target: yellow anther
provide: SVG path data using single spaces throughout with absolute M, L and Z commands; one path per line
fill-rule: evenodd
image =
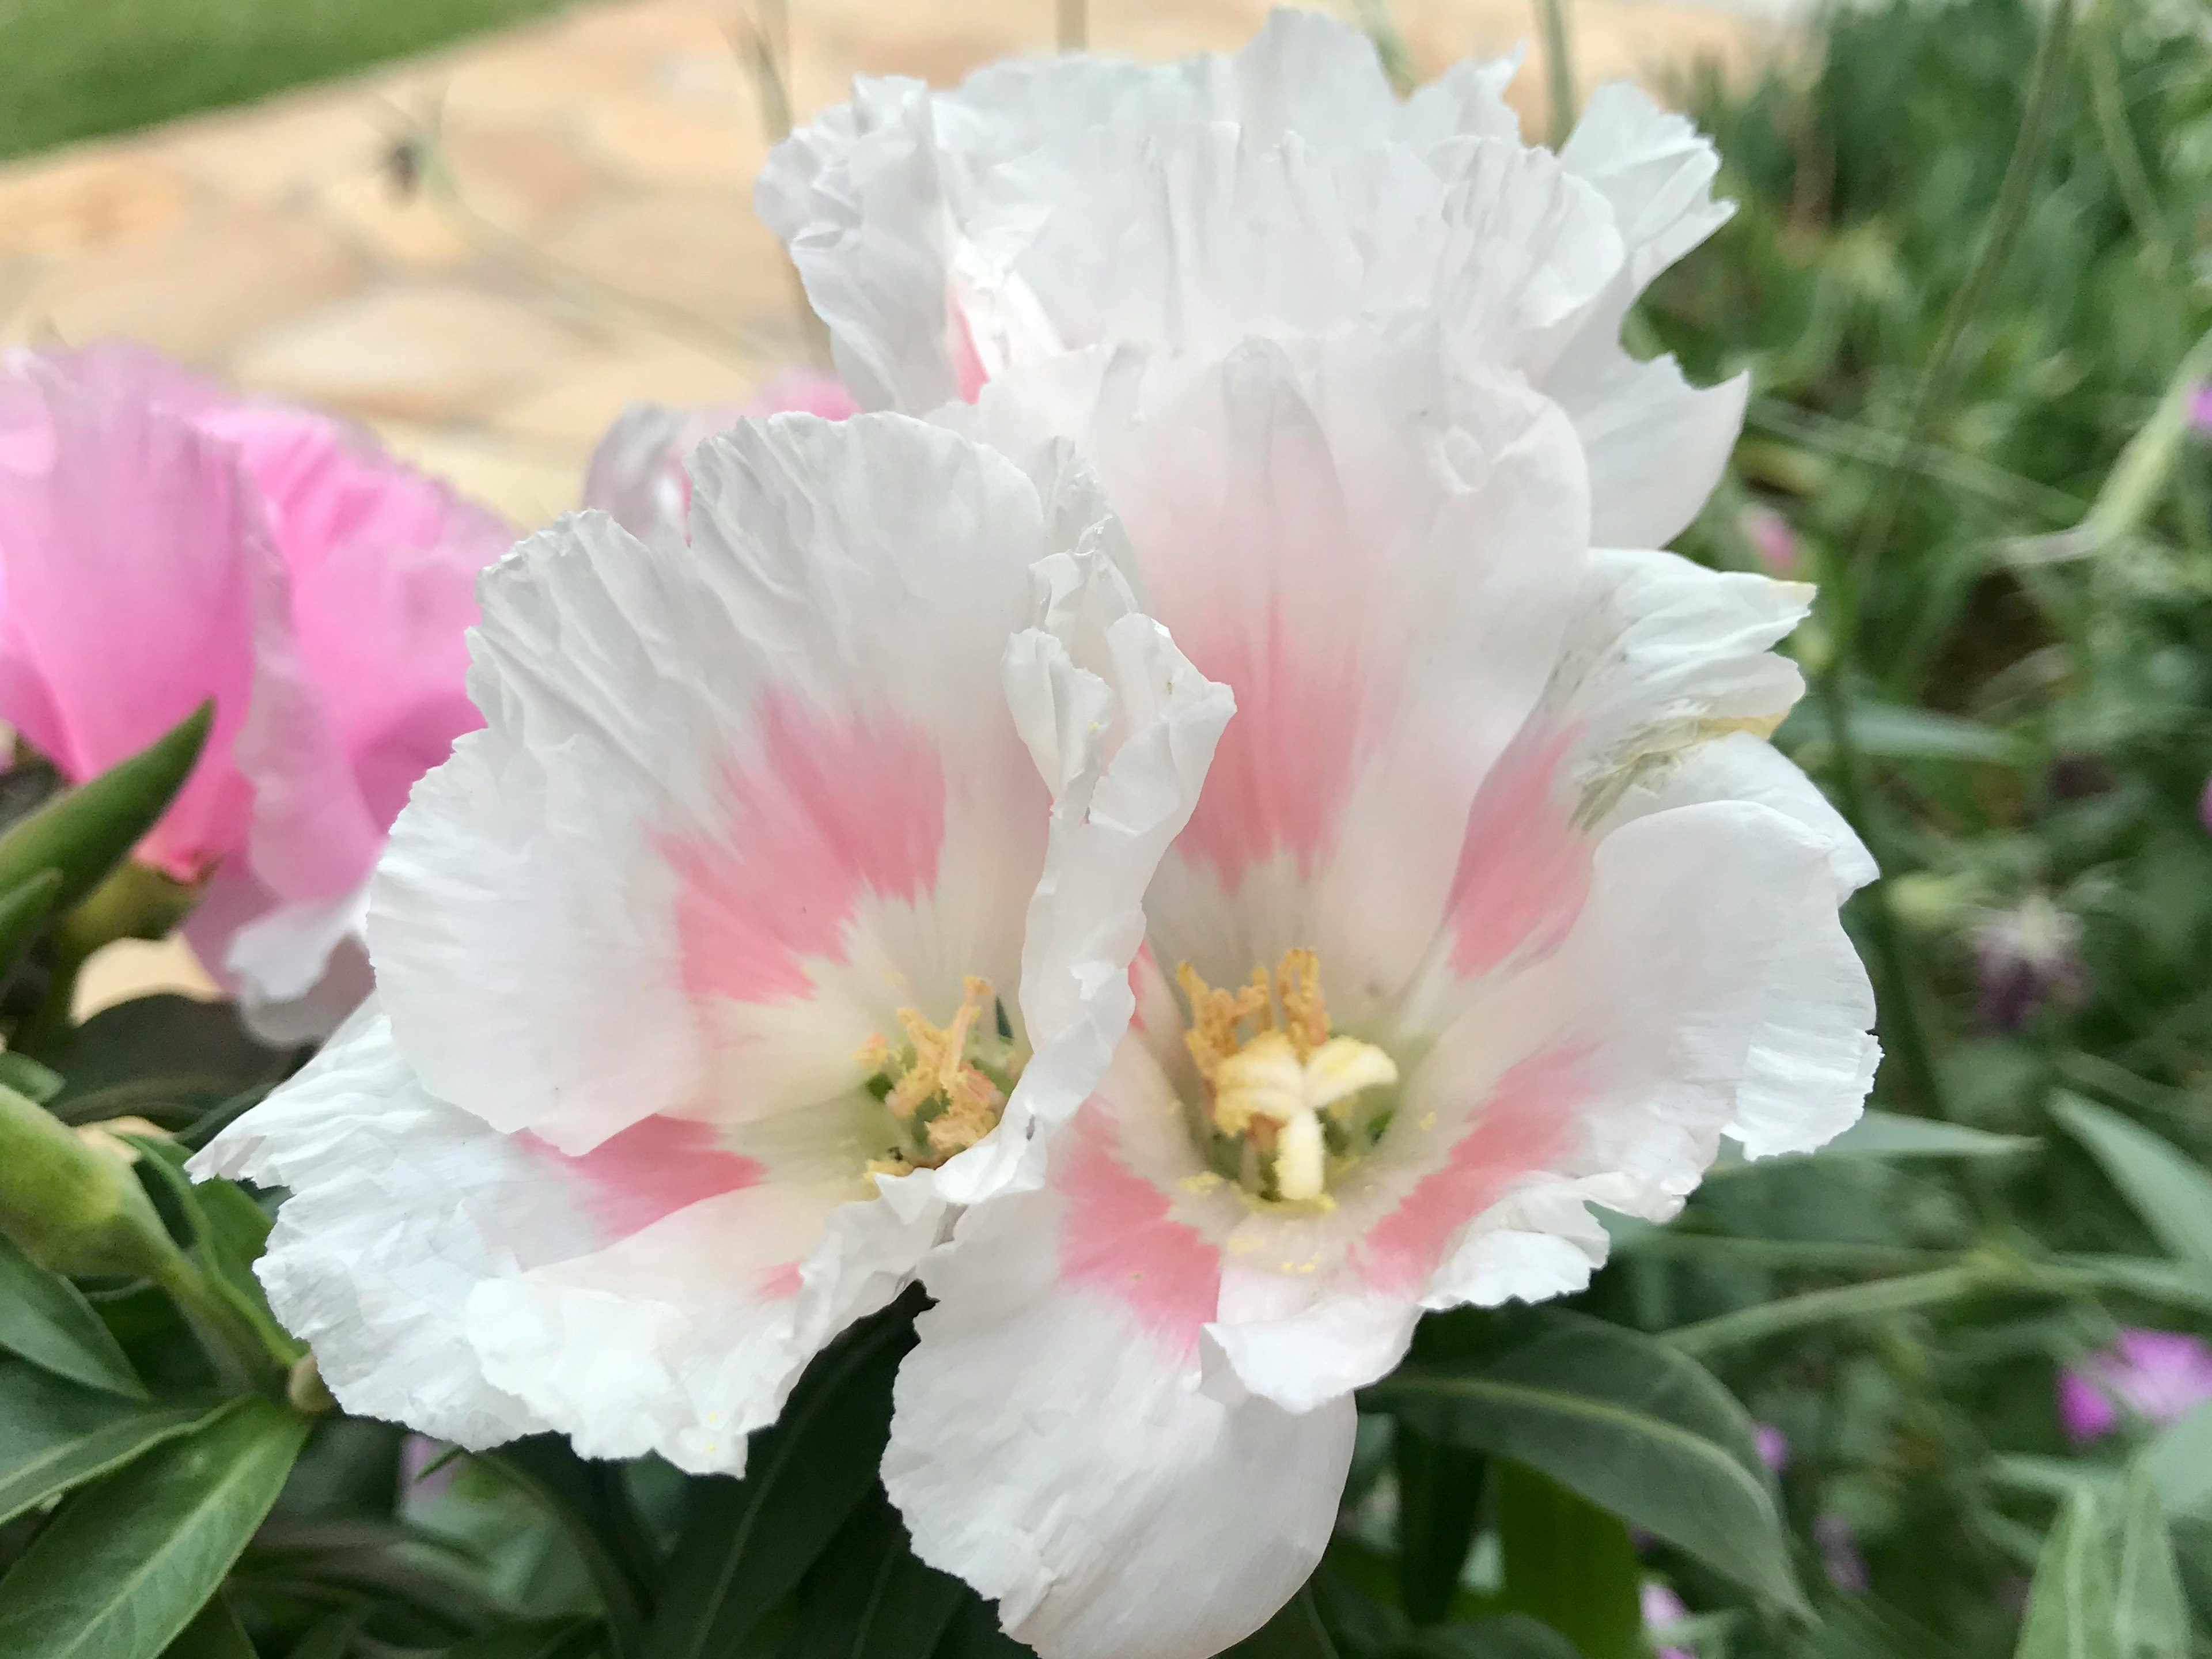
M 1301 1059 L 1328 1040 L 1328 1020 L 1320 985 L 1317 954 L 1313 950 L 1295 948 L 1285 951 L 1274 973 L 1275 991 L 1284 1010 L 1285 1029 Z
M 1272 1026 L 1273 1015 L 1265 970 L 1255 969 L 1252 982 L 1234 991 L 1209 987 L 1187 960 L 1177 966 L 1177 980 L 1191 1006 L 1192 1023 L 1185 1041 L 1202 1076 L 1211 1082 L 1220 1062 L 1234 1054 L 1244 1042 L 1237 1029 L 1243 1021 L 1257 1016 L 1263 1030 Z
M 963 1000 L 950 1021 L 940 1028 L 911 1006 L 894 1011 L 906 1038 L 908 1053 L 894 1053 L 880 1035 L 872 1036 L 859 1048 L 856 1058 L 870 1073 L 889 1080 L 884 1104 L 898 1121 L 910 1124 L 932 1101 L 940 1108 L 915 1127 L 925 1145 L 868 1165 L 870 1173 L 891 1174 L 939 1164 L 979 1141 L 995 1126 L 1006 1098 L 998 1083 L 969 1060 L 969 1045 L 986 1009 L 995 1007 L 991 983 L 971 975 L 965 979 Z
M 1176 977 L 1192 1008 L 1187 1043 L 1209 1091 L 1212 1124 L 1220 1133 L 1242 1141 L 1244 1185 L 1282 1200 L 1326 1204 L 1330 1157 L 1323 1114 L 1343 1118 L 1363 1091 L 1395 1084 L 1400 1076 L 1395 1062 L 1379 1048 L 1347 1036 L 1331 1036 L 1316 952 L 1302 948 L 1285 951 L 1273 974 L 1255 969 L 1250 983 L 1234 992 L 1210 988 L 1187 962 L 1179 965 Z

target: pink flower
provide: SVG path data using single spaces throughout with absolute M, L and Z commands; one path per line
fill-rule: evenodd
M 744 400 L 685 410 L 647 402 L 629 405 L 603 437 L 587 466 L 583 505 L 605 510 L 628 531 L 647 541 L 667 538 L 680 546 L 684 539 L 692 490 L 682 462 L 707 438 L 732 427 L 741 418 L 799 411 L 840 422 L 858 412 L 859 405 L 842 381 L 832 375 L 809 369 L 791 369 L 770 378 Z
M 1642 1619 L 1647 1632 L 1656 1638 L 1688 1618 L 1688 1610 L 1674 1590 L 1656 1580 L 1646 1580 L 1640 1589 L 1640 1605 Z M 1654 1659 L 1695 1659 L 1687 1650 L 1672 1646 L 1658 1647 Z
M 2199 434 L 2212 434 L 2212 383 L 2198 386 L 2192 397 L 2191 405 L 2191 424 Z
M 112 343 L 76 352 L 13 352 L 0 362 L 0 714 L 72 781 L 88 777 L 134 752 L 211 697 L 216 718 L 205 757 L 137 855 L 175 879 L 209 883 L 186 934 L 213 972 L 232 982 L 264 1035 L 287 1041 L 326 1030 L 365 987 L 365 962 L 351 945 L 363 884 L 411 784 L 479 720 L 463 689 L 476 574 L 508 544 L 507 527 L 321 414 L 233 395 L 133 346 Z
M 1788 1466 L 1790 1455 L 1790 1446 L 1786 1435 L 1779 1429 L 1771 1425 L 1759 1424 L 1755 1425 L 1755 1442 L 1759 1455 L 1770 1470 L 1778 1474 Z
M 2170 1425 L 2212 1396 L 2212 1347 L 2193 1335 L 2142 1328 L 2123 1329 L 2112 1347 L 2061 1372 L 2057 1399 L 2062 1424 L 2069 1438 L 2079 1444 L 2111 1432 L 2119 1421 L 2120 1408 L 2157 1425 Z
M 1787 519 L 1771 507 L 1754 503 L 1743 507 L 1739 519 L 1740 528 L 1770 575 L 1787 579 L 1796 574 L 1800 561 L 1798 541 L 1794 529 Z

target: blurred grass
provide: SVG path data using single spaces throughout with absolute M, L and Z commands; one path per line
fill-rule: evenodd
M 386 58 L 420 51 L 514 20 L 555 9 L 564 0 L 0 0 L 0 157 L 18 155 L 75 139 L 134 128 L 198 110 L 248 100 L 295 84 L 340 75 Z

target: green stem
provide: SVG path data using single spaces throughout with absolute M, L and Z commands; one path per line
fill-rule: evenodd
M 2139 237 L 2157 258 L 2162 270 L 2171 271 L 2177 264 L 2173 240 L 2128 122 L 2126 103 L 2112 40 L 2118 18 L 2110 4 L 2101 7 L 2094 26 L 2086 33 L 2085 52 L 2094 116 L 2119 194 Z
M 1851 711 L 1861 591 L 1870 586 L 1896 528 L 1907 477 L 1920 467 L 1920 453 L 1950 396 L 1966 329 L 2000 274 L 2024 222 L 2049 126 L 2063 88 L 2075 0 L 2057 0 L 2039 45 L 2021 125 L 1979 249 L 1946 314 L 1918 389 L 1904 442 L 1851 561 L 1839 568 L 1832 584 L 1832 648 L 1820 676 L 1838 804 L 1866 842 L 1881 872 L 1862 896 L 1863 912 L 1882 981 L 1884 1026 L 1905 1076 L 1908 1092 L 1931 1114 L 1943 1116 L 1942 1082 L 1902 931 L 1888 897 L 1888 840 L 1874 811 L 1866 766 L 1852 731 Z
M 1843 458 L 1893 468 L 1906 466 L 1925 478 L 1983 496 L 2001 506 L 2064 526 L 2076 524 L 2088 507 L 2080 498 L 1942 445 L 1923 441 L 1916 453 L 1900 436 L 1771 398 L 1755 399 L 1747 412 L 1747 424 L 1776 436 Z
M 1876 1318 L 1990 1292 L 2072 1297 L 2119 1287 L 2147 1293 L 2140 1285 L 2121 1285 L 2119 1274 L 2094 1261 L 2063 1263 L 2027 1260 L 2001 1249 L 1992 1249 L 1936 1269 L 1856 1285 L 1820 1290 L 1760 1304 L 1660 1333 L 1660 1339 L 1688 1353 L 1705 1354 L 1792 1332 L 1846 1321 Z
M 1791 1241 L 1694 1232 L 1675 1228 L 1660 1228 L 1636 1238 L 1622 1253 L 1721 1258 L 1732 1264 L 1786 1271 L 1903 1273 L 1956 1261 L 1951 1253 L 1884 1245 L 1824 1241 Z
M 10 1049 L 42 1062 L 51 1063 L 60 1054 L 74 1030 L 73 1013 L 76 988 L 87 956 L 58 941 L 46 992 L 36 1009 L 15 1032 L 9 1043 Z
M 1550 107 L 1551 138 L 1554 149 L 1563 145 L 1572 129 L 1577 112 L 1577 92 L 1572 58 L 1571 32 L 1566 9 L 1569 0 L 1538 0 L 1537 13 L 1546 62 L 1547 98 Z
M 1865 1284 L 1816 1291 L 1762 1304 L 1661 1333 L 1661 1340 L 1686 1352 L 1705 1354 L 1791 1332 L 1846 1320 L 1877 1317 L 1956 1300 L 1990 1288 L 1995 1281 L 1988 1267 L 1978 1265 L 1961 1265 Z
M 179 1308 L 227 1388 L 239 1392 L 257 1389 L 283 1381 L 285 1367 L 269 1350 L 250 1322 L 225 1299 L 183 1252 L 173 1252 L 155 1274 L 155 1282 Z

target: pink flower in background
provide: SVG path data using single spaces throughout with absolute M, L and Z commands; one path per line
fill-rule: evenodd
M 2191 404 L 2191 422 L 2195 429 L 2202 434 L 2212 434 L 2212 384 L 2208 384 L 2198 387 L 2193 395 Z
M 88 777 L 143 746 L 210 697 L 216 714 L 206 755 L 137 856 L 177 879 L 209 884 L 185 932 L 209 969 L 235 988 L 258 1030 L 285 1042 L 325 1032 L 367 988 L 366 963 L 355 943 L 364 882 L 411 784 L 480 720 L 463 690 L 475 577 L 511 540 L 507 526 L 326 416 L 228 393 L 137 347 L 108 343 L 76 352 L 12 352 L 0 362 L 0 715 L 72 781 Z
M 1800 561 L 1800 550 L 1796 532 L 1785 516 L 1770 507 L 1756 503 L 1744 507 L 1739 520 L 1741 529 L 1768 574 L 1781 579 L 1796 575 Z
M 1755 1425 L 1755 1443 L 1759 1455 L 1770 1470 L 1778 1474 L 1787 1468 L 1790 1455 L 1790 1446 L 1786 1435 L 1779 1429 L 1771 1425 L 1759 1424 Z
M 1656 1638 L 1689 1618 L 1687 1608 L 1673 1589 L 1656 1580 L 1646 1580 L 1640 1589 L 1641 1616 L 1647 1633 Z M 1666 1646 L 1656 1648 L 1655 1659 L 1695 1659 L 1695 1656 L 1685 1649 Z
M 2208 778 L 2204 789 L 2200 795 L 2198 807 L 2200 820 L 2209 830 L 2212 830 L 2212 778 Z
M 2212 1396 L 2212 1347 L 2193 1335 L 2143 1328 L 2124 1329 L 2112 1347 L 2061 1372 L 2057 1393 L 2061 1423 L 2069 1438 L 2079 1444 L 2109 1433 L 2119 1423 L 2121 1408 L 2157 1425 L 2170 1425 Z
M 684 409 L 646 402 L 629 405 L 605 434 L 588 464 L 582 504 L 608 512 L 626 530 L 647 541 L 666 538 L 679 546 L 688 538 L 686 522 L 691 498 L 690 481 L 682 464 L 708 437 L 730 428 L 742 418 L 785 412 L 809 413 L 837 422 L 858 412 L 859 406 L 842 382 L 832 374 L 801 368 L 774 375 L 743 401 Z

